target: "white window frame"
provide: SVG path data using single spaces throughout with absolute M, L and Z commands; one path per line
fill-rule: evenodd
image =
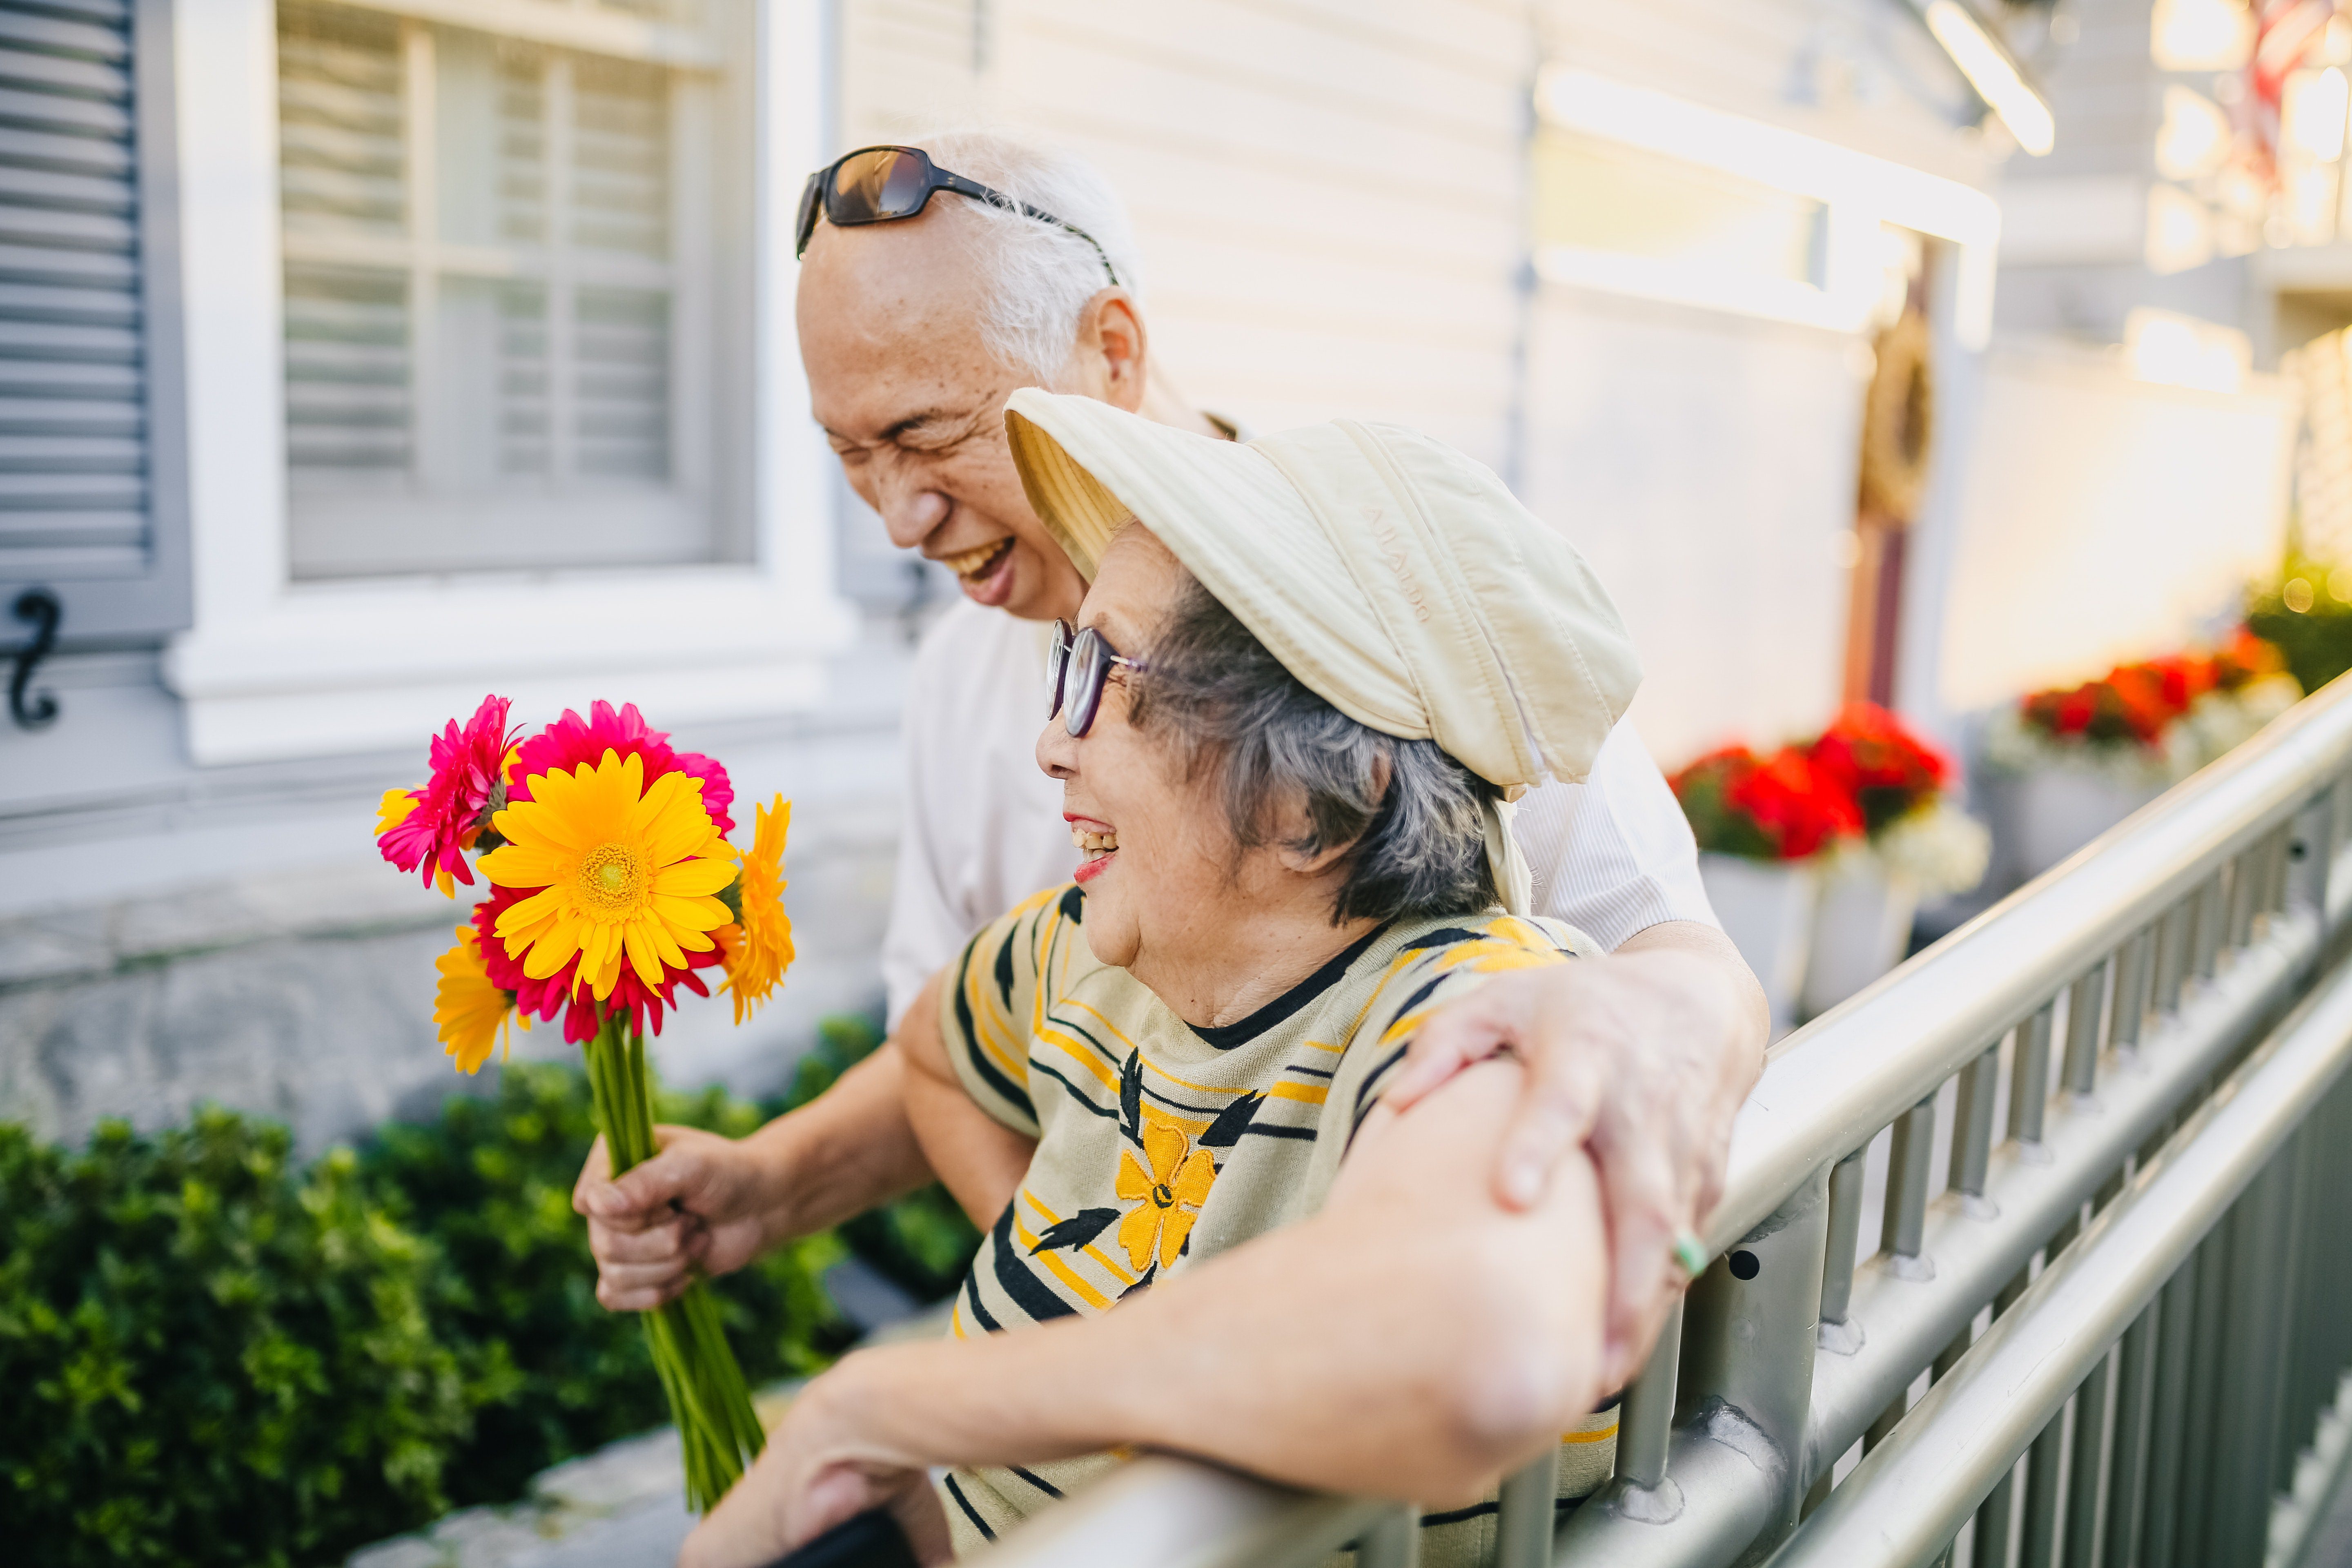
M 1991 196 L 1973 186 L 1804 133 L 1712 108 L 1590 71 L 1555 64 L 1539 73 L 1536 108 L 1543 121 L 1563 130 L 1655 153 L 1823 204 L 1826 209 L 1826 275 L 1817 286 L 1568 245 L 1541 247 L 1533 260 L 1543 280 L 1854 333 L 1866 330 L 1882 285 L 1875 243 L 1884 222 L 1950 242 L 1958 252 L 1954 334 L 1962 348 L 1980 351 L 1990 339 L 2000 212 Z
M 493 689 L 514 699 L 520 712 L 546 715 L 600 698 L 637 702 L 661 726 L 803 710 L 822 699 L 824 661 L 855 637 L 856 612 L 835 590 L 829 450 L 814 424 L 796 347 L 792 227 L 800 184 L 825 147 L 823 0 L 759 0 L 756 55 L 752 563 L 589 572 L 293 583 L 289 565 L 275 0 L 206 0 L 202 25 L 175 29 L 194 624 L 167 651 L 165 679 L 184 700 L 189 752 L 200 765 L 408 747 Z M 412 1 L 378 7 L 590 48 L 626 37 L 683 49 L 678 35 L 609 13 L 575 11 L 533 0 Z

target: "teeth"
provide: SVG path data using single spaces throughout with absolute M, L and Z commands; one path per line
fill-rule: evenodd
M 940 557 L 940 562 L 960 576 L 971 576 L 993 563 L 1001 552 L 1007 548 L 1012 542 L 1008 536 L 973 549 Z
M 1117 832 L 1104 833 L 1090 832 L 1072 826 L 1072 840 L 1074 847 L 1089 851 L 1116 851 L 1118 846 Z

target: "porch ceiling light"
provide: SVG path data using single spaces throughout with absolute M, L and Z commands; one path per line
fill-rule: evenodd
M 1967 79 L 1980 100 L 2001 120 L 2027 153 L 2037 157 L 2048 154 L 2054 145 L 2054 118 L 2046 101 L 2028 80 L 2015 58 L 1961 0 L 1909 0 L 1929 31 Z

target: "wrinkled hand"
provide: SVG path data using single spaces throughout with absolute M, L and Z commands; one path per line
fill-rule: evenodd
M 792 1405 L 754 1464 L 687 1539 L 677 1560 L 679 1568 L 759 1568 L 859 1513 L 886 1506 L 898 1520 L 920 1563 L 944 1563 L 952 1561 L 952 1541 L 946 1519 L 920 1457 L 901 1451 L 866 1418 L 877 1410 L 878 1395 L 858 1392 L 867 1356 L 853 1356 L 808 1385 Z
M 1756 983 L 1718 932 L 1654 928 L 1663 940 L 1631 942 L 1616 955 L 1499 975 L 1423 1024 L 1384 1101 L 1402 1110 L 1470 1063 L 1509 1048 L 1528 1068 L 1525 1092 L 1500 1144 L 1495 1191 L 1507 1208 L 1526 1209 L 1539 1199 L 1558 1163 L 1581 1146 L 1599 1170 L 1613 1257 L 1603 1363 L 1610 1387 L 1632 1378 L 1685 1277 L 1671 1256 L 1676 1232 L 1696 1228 L 1721 1194 L 1734 1116 L 1760 1069 L 1768 1025 Z
M 718 1134 L 686 1127 L 657 1125 L 653 1129 L 657 1153 L 613 1181 L 605 1139 L 596 1138 L 572 1194 L 573 1210 L 588 1219 L 591 1248 L 599 1267 L 597 1300 L 612 1310 L 649 1310 L 682 1294 L 696 1273 L 722 1274 L 742 1267 L 768 1244 L 766 1176 L 743 1144 Z

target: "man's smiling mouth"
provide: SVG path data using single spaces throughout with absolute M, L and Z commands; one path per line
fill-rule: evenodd
M 986 577 L 1013 548 L 1015 541 L 1010 534 L 972 549 L 939 557 L 940 562 L 965 581 L 978 581 Z

